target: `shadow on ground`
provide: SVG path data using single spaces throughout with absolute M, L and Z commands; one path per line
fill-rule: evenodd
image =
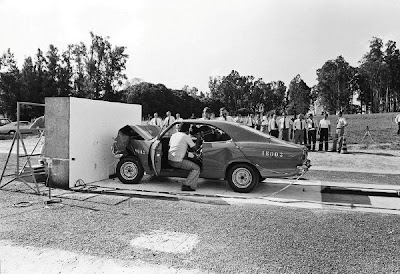
M 384 156 L 395 157 L 399 157 L 397 156 L 389 153 L 379 152 L 367 152 L 357 151 L 353 151 L 355 152 L 351 152 L 351 154 L 364 154 L 371 155 Z

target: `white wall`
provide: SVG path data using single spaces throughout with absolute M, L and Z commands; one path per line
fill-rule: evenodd
M 141 124 L 142 105 L 116 103 L 70 97 L 70 140 L 69 144 L 70 148 L 69 155 L 70 162 L 69 181 L 69 186 L 73 187 L 78 179 L 82 179 L 86 183 L 107 179 L 113 172 L 117 161 L 111 152 L 111 147 L 119 129 L 126 125 Z

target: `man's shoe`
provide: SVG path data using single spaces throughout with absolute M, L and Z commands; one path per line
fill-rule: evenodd
M 184 191 L 194 191 L 196 190 L 187 185 L 182 185 L 181 190 Z

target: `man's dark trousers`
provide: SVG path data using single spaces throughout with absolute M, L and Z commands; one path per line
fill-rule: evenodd
M 323 149 L 323 142 L 325 145 L 325 151 L 328 151 L 328 128 L 321 128 L 320 132 L 319 147 L 319 151 L 322 151 Z

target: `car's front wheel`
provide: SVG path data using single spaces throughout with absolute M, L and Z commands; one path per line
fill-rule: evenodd
M 118 163 L 116 168 L 116 172 L 117 176 L 122 183 L 127 184 L 135 184 L 139 183 L 142 178 L 144 174 L 144 170 L 142 165 L 139 160 L 135 157 L 122 157 Z
M 242 163 L 240 164 L 236 164 L 230 168 L 227 175 L 227 179 L 230 186 L 235 192 L 247 193 L 252 191 L 258 183 L 260 177 L 257 171 L 249 164 Z

